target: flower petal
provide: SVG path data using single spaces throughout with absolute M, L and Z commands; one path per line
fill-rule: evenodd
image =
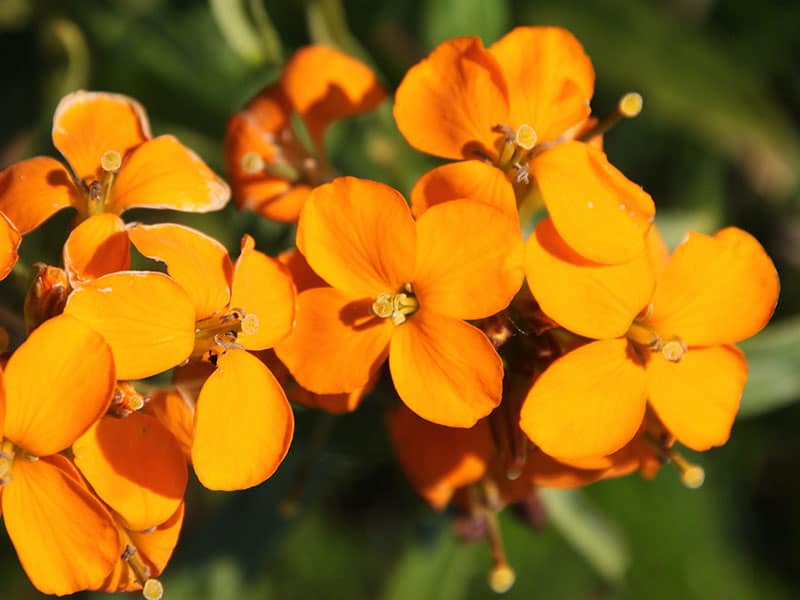
M 332 286 L 354 297 L 375 297 L 382 293 L 397 293 L 412 277 L 415 261 L 415 226 L 405 200 L 397 191 L 380 183 L 349 177 L 341 177 L 328 184 L 315 188 L 302 211 L 297 232 L 297 246 L 316 273 Z
M 502 136 L 493 131 L 494 126 L 507 122 L 509 107 L 508 93 L 500 65 L 476 37 L 460 37 L 442 43 L 426 58 L 409 69 L 397 90 L 394 108 L 394 116 L 400 131 L 410 144 L 421 151 L 451 159 L 474 158 L 478 155 L 493 157 L 496 153 L 495 144 Z
M 653 312 L 647 323 L 663 336 L 678 335 L 689 345 L 712 345 L 736 342 L 752 336 L 764 327 L 773 313 L 778 297 L 779 283 L 774 264 L 756 239 L 741 229 L 729 227 L 712 236 L 691 232 L 686 241 L 675 250 L 657 285 L 653 301 Z
M 104 416 L 73 445 L 74 461 L 100 498 L 121 516 L 127 529 L 142 531 L 163 523 L 173 515 L 182 502 L 188 476 L 186 460 L 172 434 L 152 416 L 134 412 L 124 418 Z
M 77 177 L 87 181 L 97 180 L 102 176 L 101 156 L 108 151 L 116 151 L 122 156 L 151 137 L 147 116 L 142 106 L 132 98 L 123 95 L 100 92 L 87 92 L 82 90 L 66 95 L 58 104 L 53 118 L 52 140 L 54 145 L 68 161 Z
M 178 224 L 165 223 L 154 225 L 137 224 L 129 229 L 130 240 L 144 256 L 165 263 L 169 274 L 186 292 L 194 305 L 197 321 L 211 316 L 228 307 L 231 293 L 229 283 L 232 277 L 233 267 L 227 251 L 221 243 L 197 230 Z
M 284 65 L 281 81 L 283 91 L 301 117 L 319 152 L 324 150 L 322 139 L 327 126 L 333 121 L 368 111 L 377 106 L 387 95 L 378 82 L 375 73 L 365 64 L 329 46 L 311 45 L 298 49 Z
M 130 269 L 130 244 L 124 222 L 115 214 L 107 213 L 98 213 L 79 224 L 70 234 L 64 246 L 63 253 L 64 264 L 71 286 L 78 287 L 81 283 L 92 280 L 110 273 Z
M 646 405 L 644 368 L 630 357 L 627 340 L 615 339 L 589 343 L 572 351 L 553 362 L 533 385 L 522 407 L 519 425 L 532 441 L 551 457 L 568 459 L 610 455 L 621 448 L 634 437 L 644 417 Z
M 593 94 L 595 74 L 591 62 L 579 41 L 568 31 L 559 27 L 516 27 L 488 49 L 501 66 L 508 89 L 510 104 L 510 124 L 515 128 L 523 124 L 529 125 L 535 129 L 539 143 L 554 140 L 590 115 L 589 103 Z
M 427 210 L 417 221 L 417 266 L 413 280 L 414 292 L 424 309 L 463 319 L 475 319 L 487 317 L 505 308 L 521 286 L 523 277 L 523 246 L 517 222 L 505 213 L 489 205 L 470 200 L 461 200 L 440 204 Z
M 196 409 L 194 442 L 192 448 L 192 462 L 199 481 L 208 489 L 225 490 L 245 489 L 260 484 L 272 475 L 285 457 L 292 439 L 294 427 L 293 413 L 281 386 L 266 366 L 248 352 L 240 350 L 229 350 L 218 358 L 217 368 L 202 387 Z
M 655 284 L 655 271 L 649 260 L 649 253 L 643 252 L 629 262 L 616 265 L 597 264 L 582 258 L 558 235 L 551 218 L 547 218 L 539 223 L 527 242 L 525 264 L 528 286 L 545 314 L 567 329 L 582 336 L 598 339 L 620 337 L 626 333 L 635 317 L 646 307 L 651 298 Z M 659 238 L 653 236 L 654 243 Z
M 175 281 L 162 273 L 129 271 L 107 275 L 84 285 L 69 296 L 64 312 L 81 320 L 104 337 L 112 349 L 117 370 L 117 377 L 121 380 L 145 378 L 172 368 L 190 356 L 195 342 L 195 312 L 189 297 Z
M 56 160 L 48 157 L 35 157 L 12 165 L 0 173 L 0 212 L 4 212 L 21 234 L 25 234 L 34 229 L 58 211 L 67 207 L 82 207 L 85 202 L 66 167 Z
M 278 260 L 287 267 L 291 275 L 297 293 L 316 287 L 326 287 L 329 285 L 317 275 L 310 266 L 304 256 L 296 248 L 292 248 L 283 252 L 278 256 Z
M 66 458 L 57 455 L 33 462 L 21 459 L 14 462 L 14 480 L 3 488 L 2 509 L 5 525 L 21 563 L 32 583 L 43 593 L 63 595 L 99 587 L 111 570 L 119 555 L 120 545 L 118 534 L 109 514 L 100 502 L 81 484 L 72 477 L 69 470 L 61 463 L 69 463 Z
M 389 361 L 392 378 L 399 396 L 408 407 L 423 419 L 450 427 L 471 427 L 481 418 L 489 414 L 500 402 L 502 391 L 503 367 L 501 359 L 484 333 L 475 327 L 460 320 L 422 308 L 401 325 L 396 327 L 391 340 Z
M 179 390 L 158 390 L 150 396 L 150 399 L 142 410 L 143 413 L 148 414 L 158 419 L 161 424 L 168 429 L 180 447 L 186 457 L 189 458 L 194 434 L 194 404 L 185 398 Z
M 531 163 L 531 169 L 554 224 L 560 235 L 577 253 L 590 260 L 601 263 L 616 264 L 632 260 L 642 251 L 646 234 L 656 213 L 652 198 L 609 163 L 604 153 L 582 142 L 564 142 L 536 156 Z
M 346 393 L 365 387 L 384 361 L 394 326 L 390 320 L 385 320 L 372 316 L 369 309 L 373 299 L 354 300 L 333 288 L 312 288 L 297 296 L 296 326 L 290 335 L 275 347 L 276 354 L 302 387 L 319 394 L 331 394 Z
M 481 420 L 471 428 L 453 428 L 436 425 L 422 419 L 401 404 L 386 411 L 386 423 L 399 463 L 412 486 L 434 509 L 441 510 L 449 503 L 456 489 L 478 481 L 485 475 L 490 460 L 496 451 L 488 420 Z
M 106 210 L 117 214 L 134 207 L 169 209 L 192 212 L 206 212 L 222 209 L 230 198 L 230 188 L 196 154 L 170 135 L 164 135 L 148 141 L 135 149 L 126 157 L 112 187 L 111 198 Z
M 411 207 L 413 215 L 418 218 L 430 207 L 443 202 L 459 199 L 469 199 L 488 204 L 506 213 L 513 219 L 518 222 L 518 215 L 513 187 L 501 170 L 487 163 L 476 160 L 467 160 L 443 165 L 427 172 L 418 180 L 411 192 Z
M 722 445 L 727 441 L 740 401 L 747 374 L 747 364 L 742 352 L 734 346 L 715 346 L 707 348 L 691 348 L 679 362 L 671 362 L 654 353 L 647 364 L 647 389 L 651 405 L 668 430 L 684 445 L 699 451 Z
M 62 451 L 87 430 L 109 407 L 116 381 L 113 357 L 108 344 L 85 324 L 69 316 L 58 316 L 40 325 L 14 353 L 9 360 L 4 374 L 6 397 L 5 437 L 35 456 L 47 456 Z
M 241 245 L 241 253 L 236 262 L 233 278 L 230 306 L 242 309 L 246 315 L 253 315 L 257 320 L 257 328 L 253 332 L 246 328 L 238 334 L 237 340 L 248 350 L 260 350 L 272 347 L 290 333 L 294 325 L 295 311 L 295 291 L 293 282 L 287 268 L 276 260 L 256 250 L 252 236 L 244 235 Z
M 0 211 L 0 280 L 4 279 L 11 271 L 16 263 L 18 258 L 18 249 L 21 242 L 21 235 L 8 218 Z

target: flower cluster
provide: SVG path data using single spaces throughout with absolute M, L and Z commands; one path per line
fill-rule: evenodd
M 205 488 L 230 491 L 258 486 L 274 473 L 289 450 L 295 421 L 289 401 L 334 413 L 353 411 L 384 376 L 397 394 L 384 406 L 388 431 L 408 480 L 436 510 L 448 506 L 479 525 L 494 549 L 490 586 L 503 592 L 515 577 L 503 554 L 495 513 L 506 505 L 532 501 L 537 487 L 569 488 L 638 471 L 650 478 L 670 460 L 690 487 L 701 485 L 704 471 L 681 456 L 674 443 L 699 451 L 727 442 L 747 374 L 746 360 L 735 344 L 764 328 L 778 300 L 778 279 L 772 262 L 752 235 L 732 227 L 711 236 L 691 232 L 670 255 L 654 224 L 654 200 L 610 163 L 602 148 L 602 136 L 616 121 L 639 114 L 642 97 L 627 93 L 613 113 L 600 119 L 590 114 L 595 70 L 577 39 L 561 28 L 516 28 L 488 49 L 474 36 L 446 41 L 408 71 L 396 92 L 393 117 L 412 147 L 452 161 L 421 175 L 407 199 L 383 183 L 335 174 L 325 151 L 325 133 L 333 121 L 375 108 L 387 96 L 369 67 L 331 48 L 311 45 L 294 53 L 278 81 L 261 92 L 228 122 L 225 157 L 236 204 L 275 221 L 297 222 L 296 245 L 275 259 L 257 250 L 247 234 L 234 261 L 221 243 L 184 225 L 125 223 L 119 215 L 133 206 L 203 212 L 222 208 L 231 196 L 228 186 L 173 136 L 152 137 L 144 110 L 131 98 L 107 93 L 74 92 L 61 101 L 54 116 L 53 142 L 69 166 L 45 156 L 24 160 L 0 173 L 0 277 L 13 271 L 21 238 L 64 207 L 77 212 L 63 251 L 63 268 L 39 263 L 24 305 L 28 337 L 8 356 L 0 380 L 0 490 L 5 527 L 33 584 L 44 593 L 142 590 L 148 600 L 162 597 L 158 577 L 178 541 L 189 464 Z M 131 271 L 131 246 L 143 257 L 149 268 Z M 161 387 L 148 378 L 170 372 L 172 385 Z

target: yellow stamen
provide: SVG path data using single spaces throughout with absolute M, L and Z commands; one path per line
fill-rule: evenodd
M 586 142 L 605 133 L 619 121 L 624 118 L 633 118 L 640 114 L 643 104 L 643 99 L 641 95 L 635 92 L 631 92 L 624 95 L 619 101 L 615 110 L 611 113 L 603 118 L 593 127 L 579 138 L 582 141 Z
M 633 118 L 639 115 L 643 106 L 643 99 L 641 95 L 635 92 L 631 92 L 624 95 L 620 100 L 618 104 L 618 110 L 624 118 Z
M 494 592 L 500 594 L 504 593 L 510 590 L 515 581 L 515 571 L 507 564 L 502 564 L 494 567 L 490 573 L 489 578 L 489 585 Z
M 241 322 L 241 329 L 244 334 L 249 335 L 254 335 L 258 331 L 259 327 L 259 321 L 258 316 L 252 313 L 247 313 L 244 317 Z
M 105 172 L 116 173 L 119 169 L 121 165 L 121 156 L 119 152 L 111 150 L 105 152 L 101 157 L 101 167 Z
M 672 362 L 679 362 L 687 351 L 687 347 L 684 341 L 678 337 L 674 337 L 663 343 L 661 350 L 661 354 L 668 360 Z
M 160 600 L 163 596 L 164 590 L 163 586 L 159 580 L 150 578 L 144 583 L 142 591 L 143 597 L 147 600 Z
M 419 308 L 419 303 L 413 294 L 410 284 L 405 284 L 403 288 L 407 292 L 402 292 L 395 294 L 384 293 L 379 295 L 371 306 L 371 310 L 374 315 L 380 318 L 390 318 L 395 325 L 399 325 L 405 322 L 409 316 L 416 312 Z
M 700 466 L 690 462 L 674 448 L 665 449 L 665 454 L 680 471 L 681 479 L 682 483 L 689 489 L 697 489 L 703 485 L 705 478 L 705 474 L 704 469 Z
M 250 175 L 256 175 L 263 172 L 265 168 L 265 164 L 263 158 L 258 154 L 254 152 L 248 152 L 242 156 L 240 164 L 243 170 Z
M 518 129 L 516 135 L 516 144 L 524 150 L 531 150 L 536 144 L 538 137 L 534 128 L 526 124 L 522 124 Z

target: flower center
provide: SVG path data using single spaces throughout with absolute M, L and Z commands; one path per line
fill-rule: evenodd
M 499 125 L 495 127 L 495 131 L 503 134 L 502 144 L 497 164 L 500 169 L 512 175 L 518 183 L 529 183 L 529 163 L 532 157 L 538 138 L 537 134 L 534 128 L 526 124 L 521 124 L 515 132 L 509 125 Z
M 206 358 L 210 360 L 215 356 L 222 354 L 229 349 L 243 349 L 237 340 L 238 334 L 242 332 L 246 335 L 252 335 L 256 333 L 259 327 L 259 321 L 257 315 L 250 313 L 246 313 L 242 308 L 232 308 L 223 314 L 201 320 L 196 323 L 195 336 L 195 346 L 192 354 L 193 358 Z
M 685 342 L 678 336 L 663 337 L 651 328 L 637 321 L 634 321 L 626 334 L 627 338 L 638 347 L 647 349 L 653 352 L 659 352 L 667 360 L 671 362 L 680 362 L 688 348 Z
M 386 319 L 390 318 L 395 325 L 399 325 L 405 322 L 407 318 L 416 312 L 419 308 L 419 303 L 413 293 L 413 289 L 410 283 L 406 283 L 403 287 L 403 291 L 399 292 L 395 294 L 387 293 L 380 294 L 373 303 L 371 307 L 371 313 L 380 318 Z
M 27 452 L 23 449 L 15 445 L 11 440 L 0 438 L 0 489 L 5 485 L 12 481 L 12 477 L 13 465 L 16 459 L 23 458 L 32 462 L 39 460 L 39 458 Z

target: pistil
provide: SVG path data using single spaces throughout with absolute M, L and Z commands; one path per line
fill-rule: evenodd
M 624 95 L 619 101 L 614 111 L 601 119 L 589 130 L 579 137 L 580 141 L 587 142 L 597 137 L 602 135 L 622 119 L 626 119 L 633 118 L 639 115 L 643 106 L 643 99 L 641 95 L 635 92 L 631 92 Z
M 88 212 L 90 216 L 104 212 L 110 196 L 114 179 L 121 165 L 121 154 L 116 151 L 110 150 L 105 152 L 101 157 L 100 162 L 103 173 L 100 179 L 92 182 L 88 188 Z

